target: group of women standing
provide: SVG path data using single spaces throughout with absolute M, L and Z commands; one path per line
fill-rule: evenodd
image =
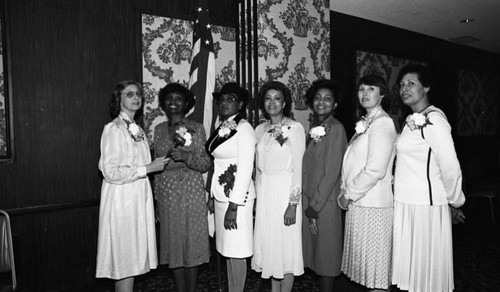
M 339 87 L 329 80 L 315 81 L 306 94 L 306 100 L 313 112 L 310 129 L 306 135 L 302 125 L 291 117 L 292 98 L 289 89 L 276 80 L 265 84 L 260 90 L 260 108 L 267 121 L 254 128 L 245 120 L 249 94 L 236 83 L 227 83 L 214 96 L 220 117 L 220 125 L 207 140 L 202 125 L 186 119 L 185 115 L 194 105 L 193 95 L 181 85 L 169 84 L 159 92 L 159 104 L 169 121 L 156 126 L 154 144 L 155 159 L 152 163 L 144 133 L 134 122 L 134 114 L 142 106 L 141 87 L 135 82 L 122 82 L 115 88 L 112 103 L 116 119 L 105 127 L 101 141 L 101 157 L 99 165 L 104 177 L 101 199 L 96 277 L 116 278 L 117 291 L 131 291 L 134 277 L 157 266 L 152 192 L 146 174 L 159 172 L 155 179 L 156 215 L 160 222 L 160 262 L 173 270 L 178 291 L 196 291 L 197 266 L 209 261 L 207 211 L 215 213 L 216 250 L 226 258 L 229 291 L 243 291 L 247 272 L 247 258 L 251 257 L 251 269 L 261 273 L 261 278 L 271 278 L 272 291 L 292 291 L 295 276 L 303 275 L 305 267 L 313 270 L 319 277 L 320 291 L 333 291 L 336 277 L 343 272 L 352 280 L 371 289 L 387 290 L 391 284 L 408 291 L 453 291 L 451 218 L 461 221 L 465 218 L 459 208 L 465 201 L 461 188 L 461 173 L 451 137 L 450 127 L 443 112 L 430 104 L 428 97 L 430 83 L 425 66 L 411 65 L 403 68 L 399 79 L 401 99 L 415 112 L 407 120 L 399 139 L 393 121 L 380 105 L 388 92 L 383 79 L 375 75 L 364 76 L 358 83 L 358 99 L 363 115 L 356 125 L 356 132 L 348 144 L 344 127 L 333 115 L 339 103 Z M 208 182 L 210 194 L 207 205 L 202 174 L 210 168 L 213 163 Z M 347 210 L 343 236 L 341 208 Z M 394 180 L 392 175 L 395 154 L 397 158 Z

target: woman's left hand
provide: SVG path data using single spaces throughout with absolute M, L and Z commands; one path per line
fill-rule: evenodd
M 309 218 L 309 228 L 311 232 L 314 236 L 317 236 L 319 234 L 319 230 L 317 226 L 317 219 L 311 218 Z
M 237 204 L 235 209 L 234 207 L 236 205 L 233 203 L 229 203 L 228 208 L 226 211 L 224 218 L 224 227 L 226 230 L 237 229 L 237 220 L 236 222 L 237 216 Z
M 458 208 L 450 207 L 452 218 L 452 223 L 454 224 L 461 223 L 465 223 L 465 218 L 466 218 L 462 210 Z
M 284 222 L 285 226 L 289 226 L 295 224 L 296 222 L 296 210 L 297 206 L 288 205 L 284 215 Z
M 189 155 L 189 152 L 184 150 L 180 148 L 173 148 L 170 153 L 170 157 L 176 162 L 184 162 L 188 159 Z

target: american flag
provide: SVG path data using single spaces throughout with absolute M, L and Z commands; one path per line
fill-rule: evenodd
M 207 135 L 209 137 L 213 115 L 213 98 L 212 94 L 215 88 L 215 61 L 213 40 L 211 32 L 211 25 L 209 21 L 208 0 L 198 0 L 195 7 L 195 19 L 193 33 L 193 43 L 192 50 L 193 58 L 191 63 L 190 72 L 189 87 L 194 94 L 196 99 L 195 105 L 189 116 L 192 119 L 203 124 Z

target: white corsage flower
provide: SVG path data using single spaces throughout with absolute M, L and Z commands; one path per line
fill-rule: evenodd
M 225 121 L 221 126 L 218 132 L 219 137 L 226 138 L 224 137 L 228 137 L 232 130 L 236 129 L 237 125 L 235 121 L 233 120 L 227 120 L 229 121 Z
M 314 127 L 309 131 L 310 138 L 311 137 L 316 143 L 320 142 L 322 137 L 326 135 L 327 131 L 326 127 L 322 125 Z
M 185 141 L 183 146 L 190 146 L 192 142 L 192 136 L 190 132 L 189 132 L 187 128 L 182 126 L 177 130 L 176 131 L 177 134 L 182 137 Z
M 356 121 L 355 130 L 356 134 L 360 135 L 364 133 L 368 129 L 369 125 L 369 123 L 364 119 L 362 119 L 357 122 Z
M 407 117 L 406 122 L 406 123 L 410 129 L 411 130 L 421 129 L 427 126 L 428 125 L 432 125 L 427 116 L 423 114 L 419 113 L 415 113 Z
M 127 129 L 134 140 L 135 142 L 139 142 L 145 140 L 143 131 L 141 129 L 138 125 L 125 120 L 126 124 L 128 125 Z

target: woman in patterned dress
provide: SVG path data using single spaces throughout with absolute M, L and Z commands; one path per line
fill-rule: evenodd
M 252 259 L 252 268 L 256 271 L 261 273 L 262 278 L 272 278 L 272 291 L 292 291 L 294 277 L 304 274 L 303 263 L 301 230 L 302 222 L 301 202 L 302 172 L 302 159 L 305 148 L 305 133 L 302 125 L 291 119 L 292 98 L 290 92 L 282 82 L 273 81 L 263 85 L 260 95 L 261 109 L 267 121 L 256 128 L 257 141 L 256 160 L 256 181 L 257 203 L 255 225 L 254 248 L 254 255 Z
M 304 265 L 314 271 L 319 276 L 320 292 L 332 291 L 336 276 L 340 275 L 340 268 L 342 256 L 342 227 L 341 210 L 336 202 L 340 191 L 342 159 L 347 146 L 346 135 L 344 127 L 333 115 L 339 101 L 340 88 L 329 80 L 320 80 L 314 82 L 305 95 L 309 106 L 314 112 L 303 160 L 302 192 L 304 215 L 302 229 Z
M 394 145 L 397 135 L 394 124 L 391 118 L 382 108 L 382 101 L 388 91 L 385 80 L 377 75 L 366 75 L 358 81 L 358 101 L 365 114 L 356 124 L 356 132 L 349 144 L 343 160 L 342 185 L 339 203 L 343 209 L 347 209 L 342 266 L 342 271 L 353 281 L 376 291 L 387 290 L 391 284 L 392 246 L 393 216 L 392 167 L 394 159 Z
M 215 235 L 217 251 L 226 258 L 229 292 L 237 292 L 244 291 L 247 270 L 246 259 L 253 255 L 253 207 L 255 199 L 255 191 L 252 176 L 256 139 L 252 126 L 245 120 L 246 114 L 246 106 L 249 100 L 248 91 L 242 88 L 238 84 L 230 82 L 224 85 L 219 93 L 213 94 L 217 104 L 222 122 L 207 141 L 206 148 L 214 160 L 214 170 L 211 182 L 211 198 L 208 203 L 210 211 L 215 212 Z
M 462 211 L 458 208 L 464 204 L 465 197 L 462 191 L 462 176 L 451 134 L 451 128 L 443 111 L 430 104 L 428 93 L 431 88 L 431 79 L 429 70 L 423 65 L 411 64 L 402 68 L 399 76 L 400 92 L 403 103 L 411 108 L 413 112 L 407 119 L 396 145 L 397 158 L 395 173 L 394 193 L 395 197 L 394 210 L 393 273 L 391 282 L 403 290 L 425 292 L 453 291 L 454 287 L 452 241 L 452 219 L 463 222 L 464 218 Z
M 174 83 L 170 83 L 159 91 L 159 105 L 168 117 L 168 121 L 160 124 L 155 129 L 154 142 L 155 155 L 159 157 L 168 156 L 173 160 L 166 167 L 164 171 L 155 177 L 155 197 L 157 201 L 157 212 L 160 223 L 160 264 L 168 264 L 169 268 L 173 270 L 177 291 L 196 291 L 196 287 L 198 272 L 198 266 L 209 261 L 209 247 L 206 198 L 202 173 L 208 170 L 211 163 L 210 159 L 204 148 L 206 137 L 203 125 L 185 118 L 185 116 L 194 105 L 195 101 L 192 93 L 182 85 Z
M 135 115 L 142 107 L 143 102 L 141 85 L 134 81 L 123 81 L 116 85 L 110 101 L 110 112 L 114 120 L 106 125 L 102 134 L 100 143 L 101 155 L 99 162 L 99 168 L 104 178 L 102 184 L 99 217 L 96 278 L 108 278 L 116 280 L 114 289 L 119 292 L 133 292 L 134 276 L 146 273 L 150 270 L 157 267 L 157 258 L 153 196 L 147 174 L 163 170 L 164 166 L 169 162 L 168 158 L 160 157 L 151 162 L 149 147 L 144 133 L 134 120 Z

